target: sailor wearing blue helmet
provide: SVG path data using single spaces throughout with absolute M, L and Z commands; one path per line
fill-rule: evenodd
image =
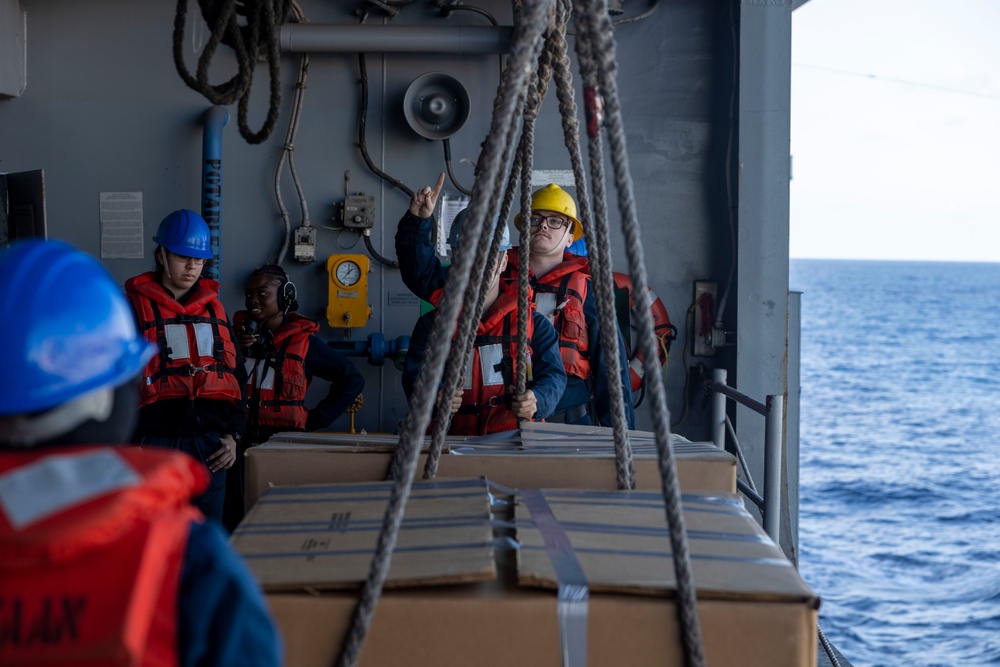
M 90 664 L 245 665 L 268 667 L 281 664 L 281 642 L 258 587 L 216 524 L 206 522 L 188 500 L 209 484 L 203 464 L 177 452 L 122 446 L 132 434 L 136 414 L 138 377 L 158 348 L 139 334 L 121 289 L 96 259 L 60 241 L 22 240 L 0 253 L 0 316 L 7 325 L 0 329 L 0 482 L 0 602 L 12 620 L 0 645 L 0 664 L 67 664 L 85 659 Z M 40 637 L 38 628 L 58 639 Z M 59 609 L 53 626 L 53 600 Z
M 144 338 L 158 345 L 158 352 L 146 366 L 140 388 L 140 418 L 135 436 L 141 444 L 183 451 L 202 461 L 211 474 L 211 484 L 206 492 L 194 502 L 208 517 L 222 521 L 227 472 L 236 461 L 237 447 L 245 428 L 245 402 L 246 368 L 226 311 L 218 297 L 219 283 L 201 275 L 211 255 L 209 226 L 199 214 L 183 208 L 164 217 L 154 237 L 157 269 L 129 279 L 124 288 Z

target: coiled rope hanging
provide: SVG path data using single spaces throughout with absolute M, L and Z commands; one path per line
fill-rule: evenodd
M 670 423 L 663 379 L 657 368 L 657 351 L 652 319 L 648 282 L 641 243 L 632 182 L 629 170 L 622 115 L 615 76 L 616 68 L 613 29 L 604 0 L 573 0 L 576 11 L 576 47 L 587 106 L 588 144 L 596 213 L 599 218 L 607 214 L 603 190 L 603 155 L 600 130 L 603 124 L 607 131 L 626 251 L 635 294 L 638 301 L 639 344 L 643 355 L 651 403 L 665 506 L 678 588 L 678 610 L 687 665 L 697 667 L 705 666 L 705 657 L 696 605 L 696 597 L 681 506 L 680 487 L 672 450 L 669 443 Z M 606 114 L 606 122 L 601 122 L 602 107 Z
M 425 357 L 416 381 L 408 412 L 401 429 L 399 448 L 401 452 L 399 476 L 394 480 L 374 556 L 355 611 L 352 624 L 337 664 L 343 667 L 356 665 L 387 575 L 406 503 L 409 497 L 420 450 L 460 312 L 464 318 L 479 317 L 469 308 L 462 309 L 462 296 L 466 290 L 477 253 L 458 253 L 451 267 L 430 335 Z M 490 128 L 487 154 L 481 176 L 473 186 L 473 196 L 462 232 L 461 247 L 480 247 L 480 241 L 490 241 L 483 233 L 492 206 L 497 205 L 499 180 L 505 170 L 501 158 L 511 159 L 510 150 L 500 151 L 498 147 L 507 147 L 519 115 L 517 107 L 524 96 L 511 92 L 523 90 L 526 79 L 542 47 L 541 27 L 552 6 L 551 0 L 543 0 L 524 7 L 512 34 L 508 73 L 500 90 L 501 101 L 497 104 Z
M 176 69 L 184 82 L 215 105 L 226 106 L 238 101 L 237 119 L 240 133 L 249 144 L 260 144 L 270 136 L 278 119 L 281 101 L 280 60 L 280 42 L 279 31 L 289 14 L 293 0 L 199 0 L 203 18 L 212 33 L 198 60 L 196 75 L 192 76 L 185 63 L 183 50 L 188 0 L 178 0 L 175 16 L 173 36 L 173 53 Z M 255 132 L 249 127 L 248 118 L 249 99 L 258 54 L 266 60 L 270 79 L 270 92 L 268 114 L 260 130 Z M 220 42 L 234 49 L 237 62 L 237 73 L 225 83 L 215 85 L 208 82 L 208 70 Z M 241 26 L 239 22 L 240 13 L 246 16 L 246 26 Z

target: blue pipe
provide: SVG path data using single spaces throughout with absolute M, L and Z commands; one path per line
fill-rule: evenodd
M 400 336 L 393 340 L 387 341 L 382 333 L 376 332 L 369 335 L 367 341 L 327 341 L 327 345 L 347 356 L 362 357 L 368 358 L 368 364 L 375 366 L 381 366 L 388 357 L 398 369 L 402 370 L 410 340 L 410 336 Z
M 222 129 L 227 124 L 229 117 L 228 111 L 220 106 L 213 106 L 206 111 L 203 118 L 204 127 L 203 140 L 202 208 L 201 213 L 210 228 L 210 245 L 214 260 L 205 271 L 205 276 L 218 281 L 221 273 L 220 238 L 221 226 L 221 209 Z

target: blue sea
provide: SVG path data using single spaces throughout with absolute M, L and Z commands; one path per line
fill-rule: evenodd
M 1000 665 L 1000 264 L 831 260 L 791 260 L 790 288 L 802 291 L 800 531 L 800 572 L 822 599 L 819 627 L 855 667 L 942 667 Z

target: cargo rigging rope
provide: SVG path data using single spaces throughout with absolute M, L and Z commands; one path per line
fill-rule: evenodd
M 615 75 L 616 67 L 613 28 L 603 0 L 575 0 L 577 33 L 576 46 L 585 97 L 588 101 L 587 114 L 590 161 L 595 192 L 595 211 L 604 212 L 601 132 L 602 125 L 607 132 L 626 252 L 639 308 L 639 342 L 646 368 L 664 500 L 678 590 L 678 611 L 687 665 L 693 667 L 706 665 L 688 546 L 681 507 L 680 486 L 673 454 L 669 443 L 670 423 L 663 379 L 659 373 L 656 341 L 650 309 L 650 294 L 639 232 L 638 219 L 629 167 L 622 114 Z
M 506 220 L 515 172 L 530 186 L 530 149 L 524 149 L 524 135 L 515 155 L 511 155 L 510 135 L 516 122 L 516 108 L 523 108 L 529 135 L 533 121 L 532 108 L 545 74 L 530 92 L 520 86 L 529 63 L 539 56 L 540 75 L 549 54 L 542 55 L 541 30 L 550 9 L 546 0 L 517 8 L 522 21 L 516 21 L 509 64 L 501 83 L 488 140 L 482 177 L 476 179 L 467 220 L 462 232 L 461 248 L 476 247 L 475 254 L 458 253 L 452 266 L 432 329 L 424 362 L 417 378 L 392 469 L 393 485 L 375 555 L 356 610 L 354 620 L 338 664 L 347 667 L 355 665 L 384 583 L 415 472 L 416 462 L 434 403 L 436 424 L 450 419 L 446 406 L 457 387 L 472 344 L 472 330 L 482 311 L 482 299 L 487 285 L 469 285 L 469 275 L 482 275 L 488 259 L 496 259 L 501 228 L 497 224 L 488 249 L 483 231 L 489 211 L 497 210 L 500 165 L 515 162 L 507 187 L 501 220 Z M 669 418 L 663 382 L 657 371 L 655 339 L 633 193 L 614 73 L 613 29 L 602 0 L 577 0 L 585 18 L 578 20 L 577 50 L 587 101 L 588 129 L 591 176 L 595 184 L 595 221 L 592 226 L 595 237 L 599 311 L 613 312 L 608 234 L 600 133 L 603 122 L 601 103 L 607 100 L 609 141 L 632 280 L 641 300 L 639 318 L 640 345 L 649 377 L 662 489 L 678 588 L 678 612 L 686 662 L 691 667 L 702 667 L 705 663 L 675 462 L 669 443 Z M 580 196 L 586 204 L 585 183 L 568 68 L 558 64 L 557 84 L 564 128 Z M 625 423 L 620 369 L 611 383 L 618 385 L 615 423 Z M 607 335 L 602 327 L 602 336 L 615 347 L 607 356 L 617 361 L 617 330 Z M 447 356 L 452 341 L 451 333 L 464 353 Z M 621 469 L 623 457 L 618 456 L 619 439 L 629 442 L 616 433 L 616 461 Z M 560 0 L 561 16 L 568 17 L 568 0 Z M 433 476 L 430 460 L 436 448 L 434 444 L 424 476 Z M 589 224 L 589 206 L 583 206 L 583 223 Z M 634 479 L 618 483 L 623 488 L 634 488 Z M 477 295 L 476 308 L 461 308 Z M 435 439 L 442 438 L 447 425 L 435 430 Z M 546 48 L 553 44 L 551 29 L 545 39 Z M 614 317 L 601 317 L 602 323 L 615 323 Z M 634 475 L 630 455 L 625 467 Z M 528 201 L 522 201 L 522 212 L 530 208 Z M 441 383 L 442 371 L 450 377 Z M 515 99 L 510 90 L 521 90 Z
M 484 283 L 475 284 L 470 280 L 463 298 L 463 303 L 474 303 L 476 316 L 471 319 L 460 319 L 452 341 L 452 352 L 447 358 L 432 418 L 434 429 L 423 476 L 427 480 L 436 476 L 444 441 L 451 419 L 451 396 L 456 392 L 473 350 L 474 342 L 472 331 L 484 308 L 488 285 Z M 491 242 L 486 255 L 480 255 L 483 249 L 477 248 L 472 275 L 482 274 L 486 265 L 496 260 L 505 227 L 496 224 Z M 507 181 L 505 192 L 496 221 L 506 220 L 510 213 L 516 181 L 512 179 Z M 402 448 L 397 448 L 386 479 L 398 479 L 401 474 Z M 509 148 L 505 147 L 501 164 L 506 164 L 510 158 Z M 494 103 L 494 117 L 497 113 L 502 98 L 498 93 Z M 512 172 L 517 171 L 520 157 L 515 153 Z M 496 210 L 495 195 L 491 195 L 492 199 L 487 210 Z M 518 98 L 517 109 L 523 105 L 523 99 Z
M 552 34 L 558 30 L 550 30 L 539 58 L 536 76 L 525 89 L 525 102 L 523 114 L 522 129 L 518 150 L 519 161 L 520 203 L 517 286 L 517 303 L 518 333 L 516 343 L 516 362 L 515 395 L 523 394 L 526 389 L 526 369 L 528 357 L 527 335 L 528 318 L 532 316 L 529 300 L 530 283 L 531 203 L 531 176 L 533 161 L 534 130 L 544 91 L 548 84 L 547 65 L 551 58 Z M 509 178 L 514 181 L 517 172 L 512 171 Z M 560 11 L 560 3 L 556 1 L 556 13 Z
M 469 280 L 462 302 L 476 304 L 468 317 L 460 317 L 453 341 L 452 352 L 445 364 L 439 393 L 434 407 L 432 439 L 424 469 L 423 476 L 427 480 L 436 476 L 444 441 L 452 419 L 451 398 L 460 385 L 474 348 L 474 331 L 485 307 L 485 301 L 490 285 L 485 281 L 476 284 Z M 513 190 L 516 180 L 507 179 L 499 216 L 495 219 L 492 240 L 487 248 L 484 241 L 477 245 L 472 275 L 484 275 L 486 266 L 493 266 L 499 256 L 504 227 L 498 223 L 508 217 L 513 197 Z M 501 102 L 507 97 L 499 93 L 508 85 L 502 71 L 497 95 L 494 100 L 493 116 L 499 113 Z M 501 164 L 507 164 L 512 158 L 519 165 L 520 153 L 511 154 L 512 141 L 504 145 Z M 499 185 L 491 184 L 489 193 L 490 201 L 486 211 L 496 210 Z M 515 109 L 523 109 L 525 102 L 523 91 L 519 91 L 515 105 Z M 390 479 L 398 477 L 398 450 Z M 488 137 L 486 155 L 495 152 L 497 146 L 490 146 Z M 459 247 L 471 247 L 471 242 L 466 242 L 464 235 Z
M 425 357 L 415 383 L 409 409 L 401 428 L 399 448 L 403 453 L 399 461 L 400 474 L 393 482 L 374 556 L 337 664 L 342 667 L 352 667 L 356 665 L 390 566 L 392 552 L 397 540 L 404 508 L 409 497 L 423 438 L 430 419 L 432 407 L 458 318 L 477 253 L 458 253 L 453 262 L 431 331 Z M 551 0 L 542 0 L 522 8 L 523 15 L 513 31 L 507 78 L 498 93 L 502 98 L 492 119 L 488 143 L 494 148 L 488 152 L 481 178 L 477 178 L 473 188 L 474 193 L 462 233 L 464 247 L 479 247 L 489 211 L 495 210 L 503 158 L 511 159 L 509 144 L 517 118 L 517 106 L 523 95 L 511 95 L 510 90 L 522 90 L 531 67 L 541 49 L 541 28 L 551 6 Z M 483 186 L 491 189 L 487 196 L 482 196 Z M 475 315 L 466 307 L 465 316 Z
M 466 303 L 476 303 L 475 319 L 461 321 L 455 340 L 458 347 L 449 358 L 445 368 L 441 391 L 435 408 L 432 440 L 424 471 L 424 478 L 436 477 L 441 452 L 452 415 L 450 411 L 450 396 L 456 392 L 473 351 L 474 343 L 473 331 L 484 309 L 489 284 L 484 281 L 475 292 L 471 283 L 466 294 Z M 542 75 L 544 83 L 540 83 L 538 78 L 519 94 L 517 107 L 523 109 L 522 133 L 506 182 L 503 201 L 496 219 L 492 241 L 482 267 L 493 266 L 499 255 L 499 247 L 506 223 L 501 224 L 509 215 L 519 174 L 522 185 L 522 219 L 527 219 L 524 210 L 530 210 L 530 167 L 525 186 L 524 165 L 526 160 L 530 163 L 530 150 L 533 137 L 532 129 L 548 79 Z M 521 271 L 518 282 L 518 309 L 519 327 L 516 353 L 518 374 L 515 380 L 515 394 L 519 395 L 525 392 L 527 356 L 526 333 L 528 306 L 528 273 Z M 527 266 L 530 249 L 530 226 L 522 226 L 519 241 L 519 259 L 522 266 Z M 540 67 L 547 59 L 549 38 L 547 38 L 539 59 Z M 502 164 L 510 162 L 509 150 L 510 143 L 506 146 Z M 494 114 L 496 114 L 501 95 L 494 99 Z M 504 72 L 501 72 L 501 86 L 505 85 Z M 488 210 L 495 210 L 496 206 L 491 204 Z
M 510 186 L 519 179 L 521 186 L 521 220 L 527 220 L 530 216 L 532 147 L 534 142 L 534 125 L 554 68 L 558 72 L 557 87 L 566 145 L 571 154 L 585 226 L 589 226 L 589 208 L 586 195 L 586 183 L 580 155 L 578 125 L 570 64 L 565 36 L 571 9 L 570 2 L 561 2 L 546 38 L 545 47 L 539 59 L 536 78 L 528 90 L 521 138 L 510 174 L 507 195 L 498 220 L 506 220 L 509 212 Z M 609 291 L 602 300 L 600 287 L 595 298 L 599 312 L 606 313 L 600 318 L 605 356 L 609 358 L 607 372 L 609 376 L 616 454 L 616 466 L 618 489 L 635 489 L 634 467 L 625 418 L 617 343 L 618 333 L 614 323 L 612 298 Z M 425 478 L 434 477 L 450 417 L 450 401 L 441 402 L 457 389 L 457 381 L 468 362 L 468 342 L 462 330 L 455 337 L 463 352 L 450 356 L 434 417 L 435 428 L 424 474 Z M 519 329 L 526 332 L 529 281 L 530 271 L 518 271 Z M 518 366 L 515 394 L 523 393 L 526 385 L 527 351 L 526 337 L 519 335 L 517 352 Z M 598 245 L 603 241 L 604 247 L 596 249 L 600 268 L 604 266 L 610 282 L 610 245 L 605 215 L 603 232 L 596 235 Z M 519 247 L 519 266 L 530 266 L 530 225 L 521 224 Z M 390 479 L 399 473 L 395 464 Z M 502 230 L 499 226 L 495 231 L 497 241 Z
M 606 366 L 616 457 L 617 484 L 619 489 L 634 489 L 636 485 L 631 445 L 627 433 L 618 343 L 617 319 L 614 313 L 612 278 L 610 263 L 610 243 L 606 213 L 591 221 L 591 210 L 582 160 L 576 102 L 567 44 L 564 32 L 559 35 L 554 64 L 557 97 L 561 114 L 564 137 L 576 183 L 581 222 L 585 233 L 596 234 L 592 250 L 595 270 L 591 274 L 596 277 L 595 303 L 598 309 L 601 343 Z M 594 179 L 595 189 L 604 183 Z
M 553 17 L 554 23 L 547 32 L 544 47 L 539 57 L 535 78 L 524 92 L 522 132 L 509 174 L 504 200 L 497 221 L 505 221 L 509 215 L 515 184 L 521 182 L 520 220 L 530 219 L 531 195 L 531 167 L 534 138 L 534 125 L 551 77 L 552 62 L 561 56 L 568 67 L 564 36 L 571 9 L 568 1 L 561 1 Z M 449 358 L 434 417 L 434 430 L 424 473 L 425 479 L 436 476 L 438 464 L 450 418 L 450 401 L 443 401 L 456 391 L 472 350 L 473 339 L 469 330 L 461 329 L 455 337 L 459 350 Z M 526 332 L 529 303 L 530 271 L 518 271 L 518 305 L 519 331 Z M 523 394 L 526 388 L 527 351 L 527 336 L 519 332 L 516 351 L 518 374 L 515 380 L 515 395 Z M 519 266 L 530 266 L 530 225 L 522 224 L 519 231 Z M 491 267 L 496 256 L 504 227 L 497 224 L 489 256 Z M 483 284 L 480 289 L 476 312 L 481 314 L 488 285 Z M 618 465 L 618 469 L 631 469 L 630 457 L 626 465 Z M 635 488 L 627 485 L 619 478 L 619 488 Z M 471 291 L 467 295 L 466 303 L 471 303 Z M 569 91 L 572 98 L 572 85 L 570 76 Z M 499 96 L 495 99 L 494 112 L 498 101 Z

